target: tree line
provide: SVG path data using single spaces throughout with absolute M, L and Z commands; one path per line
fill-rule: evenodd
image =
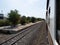
M 38 21 L 44 20 L 44 19 L 33 17 L 31 17 L 27 16 L 29 17 L 24 16 L 20 16 L 22 15 L 18 13 L 18 10 L 14 9 L 16 10 L 11 10 L 8 14 L 8 18 L 7 18 L 4 20 L 0 20 L 0 26 L 9 26 L 7 25 L 16 26 L 18 24 L 24 25 L 31 22 L 34 23 Z

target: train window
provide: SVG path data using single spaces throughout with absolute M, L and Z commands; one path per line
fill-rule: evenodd
M 56 39 L 59 44 L 60 44 L 60 0 L 56 0 Z

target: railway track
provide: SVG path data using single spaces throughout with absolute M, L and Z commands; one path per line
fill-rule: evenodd
M 36 29 L 40 28 L 40 25 L 43 23 L 38 23 L 36 24 L 35 24 L 25 29 L 24 29 L 21 31 L 17 33 L 7 40 L 1 43 L 0 44 L 1 45 L 13 45 L 18 41 L 28 34 Z

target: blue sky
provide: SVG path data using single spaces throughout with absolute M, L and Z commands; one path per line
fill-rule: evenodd
M 9 13 L 11 9 L 12 10 L 17 9 L 22 16 L 24 15 L 27 16 L 32 16 L 36 17 L 45 18 L 45 15 L 46 11 L 45 13 L 46 9 L 46 0 L 0 0 L 0 10 L 2 10 L 3 10 L 4 16 L 7 16 L 7 13 Z M 0 11 L 0 12 L 1 12 L 2 11 Z

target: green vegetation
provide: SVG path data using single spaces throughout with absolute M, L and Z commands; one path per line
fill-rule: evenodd
M 15 26 L 19 23 L 20 19 L 20 13 L 19 15 L 17 10 L 11 10 L 9 14 L 8 12 L 8 20 L 13 24 L 11 25 Z
M 7 26 L 12 24 L 8 21 L 10 20 L 0 20 L 0 26 Z
M 0 26 L 6 26 L 11 25 L 15 27 L 18 23 L 19 24 L 24 25 L 31 22 L 34 23 L 38 21 L 44 20 L 44 19 L 32 17 L 21 16 L 18 12 L 18 10 L 14 9 L 16 10 L 11 10 L 9 14 L 8 12 L 8 18 L 7 18 L 4 20 L 0 20 Z
M 26 16 L 22 16 L 20 22 L 22 25 L 25 25 L 27 21 L 26 18 Z
M 27 23 L 30 23 L 31 21 L 31 17 L 27 17 L 26 20 L 27 18 Z
M 34 23 L 36 22 L 36 18 L 35 17 L 31 17 L 31 22 Z
M 41 21 L 42 19 L 41 18 L 37 18 L 37 21 Z

